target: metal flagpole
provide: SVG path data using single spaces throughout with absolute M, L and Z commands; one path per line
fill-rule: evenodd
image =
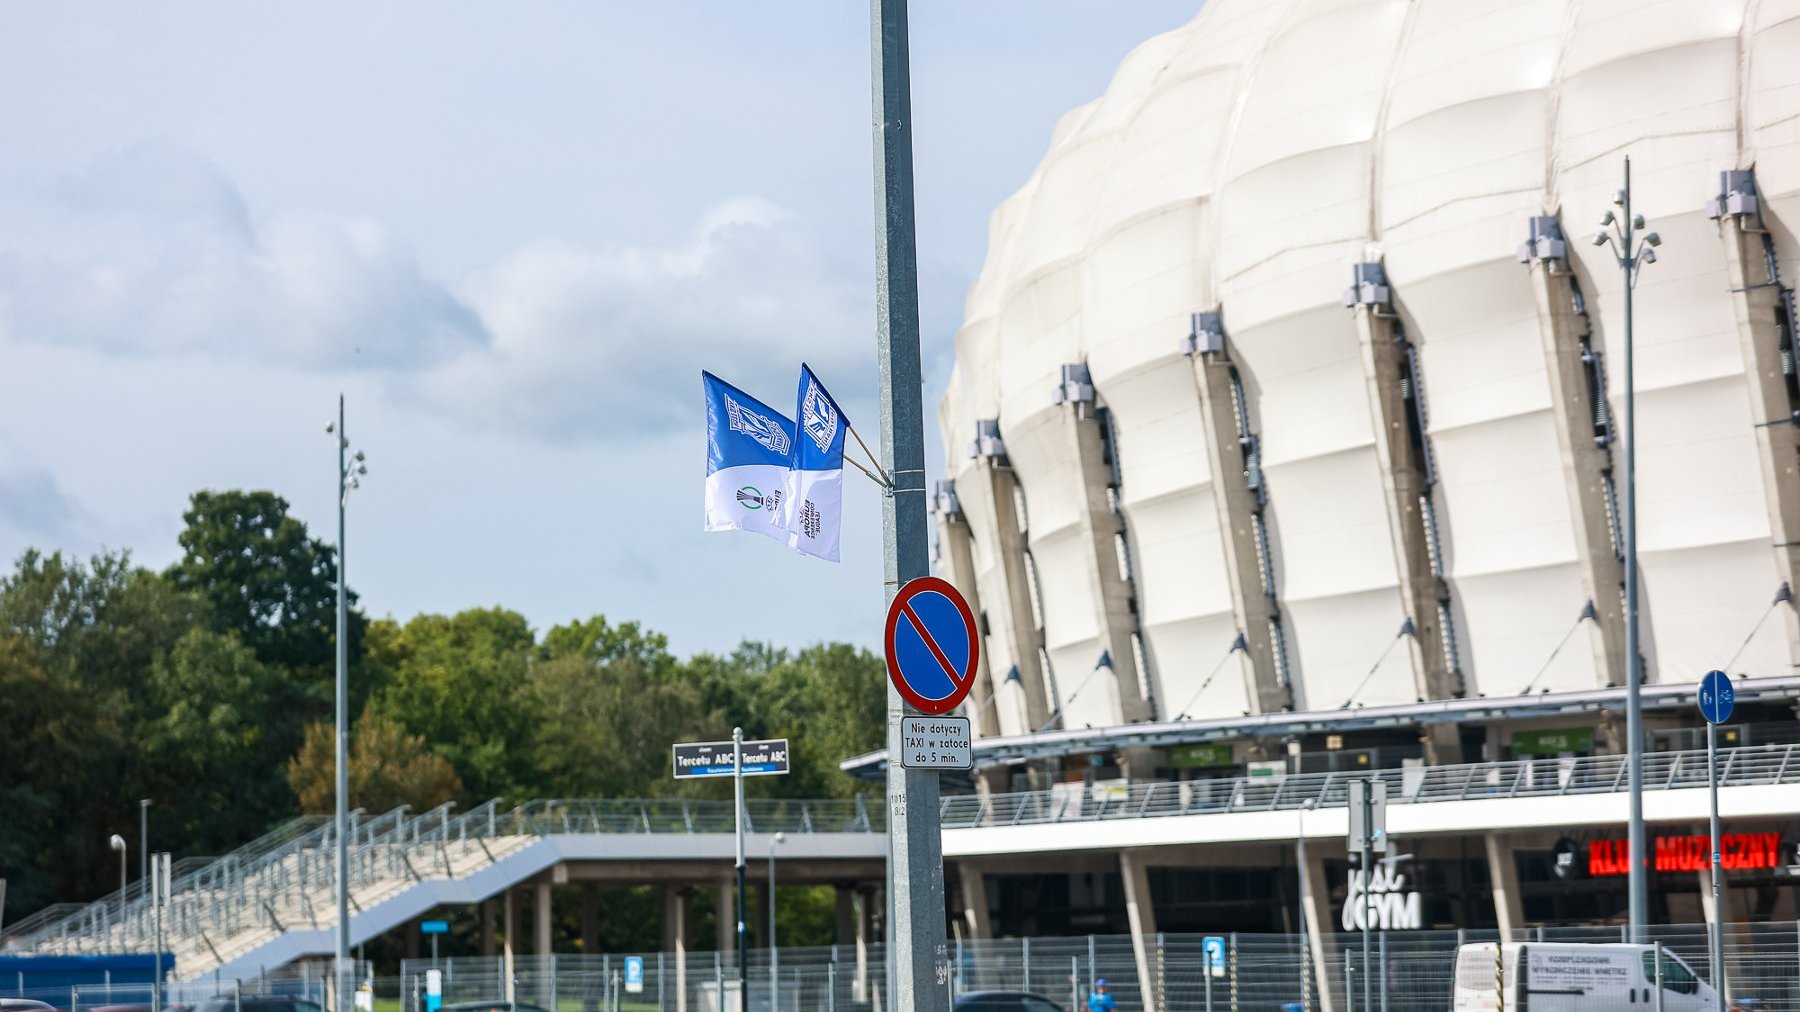
M 870 0 L 874 139 L 875 271 L 882 461 L 894 487 L 883 502 L 886 597 L 889 604 L 904 583 L 929 574 L 912 155 L 907 0 Z M 888 865 L 888 1006 L 906 1012 L 949 1012 L 938 778 L 936 772 L 908 770 L 901 765 L 904 702 L 891 682 L 888 689 L 887 792 L 890 855 Z
M 748 1011 L 747 928 L 745 901 L 746 879 L 745 836 L 744 832 L 745 806 L 743 771 L 743 728 L 737 727 L 733 729 L 735 817 L 736 928 L 739 984 L 739 1009 L 744 1012 Z

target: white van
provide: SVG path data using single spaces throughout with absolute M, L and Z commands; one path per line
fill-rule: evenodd
M 1454 1012 L 1710 1012 L 1717 1007 L 1716 991 L 1675 954 L 1662 949 L 1662 987 L 1659 1005 L 1656 990 L 1655 946 L 1635 944 L 1539 943 L 1487 943 L 1468 943 L 1458 948 L 1453 991 Z

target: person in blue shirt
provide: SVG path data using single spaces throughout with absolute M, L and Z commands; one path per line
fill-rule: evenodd
M 1117 1003 L 1114 997 L 1109 993 L 1107 981 L 1103 979 L 1099 979 L 1094 982 L 1094 989 L 1088 1000 L 1088 1006 L 1089 1012 L 1116 1012 Z

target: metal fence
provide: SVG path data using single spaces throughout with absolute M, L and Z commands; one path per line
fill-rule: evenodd
M 1492 931 L 1372 932 L 1370 962 L 1363 963 L 1360 934 L 1328 934 L 1304 949 L 1292 935 L 1220 934 L 1218 960 L 1208 959 L 1208 935 L 1167 933 L 1144 939 L 1149 980 L 1141 979 L 1130 936 L 1084 936 L 951 942 L 946 992 L 953 996 L 984 990 L 1030 990 L 1066 1008 L 1085 1008 L 1094 980 L 1105 979 L 1121 1010 L 1171 1012 L 1443 1012 L 1450 1007 L 1459 945 L 1497 939 Z M 501 957 L 458 957 L 439 960 L 443 1003 L 514 999 L 553 1012 L 738 1012 L 738 972 L 735 952 L 686 952 L 684 972 L 675 953 L 642 953 L 641 991 L 625 989 L 625 954 L 515 956 L 510 991 Z M 885 964 L 882 945 L 830 947 L 751 951 L 747 962 L 748 1012 L 900 1012 L 884 1002 Z M 1726 932 L 1728 993 L 1733 1008 L 1761 1012 L 1800 1012 L 1800 923 L 1735 925 Z M 1651 938 L 1705 979 L 1709 974 L 1704 925 L 1652 927 Z M 1621 942 L 1618 927 L 1529 929 L 1511 938 L 1523 942 Z M 400 1012 L 422 1012 L 429 960 L 407 960 L 402 967 Z M 1617 1012 L 1658 1012 L 1646 989 L 1640 1002 L 1619 1001 Z M 1365 974 L 1371 975 L 1367 1004 L 1363 998 Z M 1665 1012 L 1683 1007 L 1672 999 Z

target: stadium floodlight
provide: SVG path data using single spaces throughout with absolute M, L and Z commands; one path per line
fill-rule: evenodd
M 1599 223 L 1602 227 L 1612 225 L 1615 219 L 1612 211 L 1608 210 L 1602 213 Z
M 338 420 L 327 425 L 326 433 L 336 435 L 337 450 L 338 516 L 335 711 L 335 771 L 336 787 L 334 833 L 336 855 L 334 879 L 336 914 L 332 999 L 332 1012 L 351 1012 L 349 946 L 348 825 L 348 629 L 345 534 L 346 506 L 349 491 L 360 487 L 359 475 L 367 475 L 366 456 L 360 449 L 347 459 L 350 444 L 345 433 L 344 396 L 340 394 Z
M 1621 522 L 1625 571 L 1625 656 L 1628 817 L 1628 920 L 1630 942 L 1644 943 L 1648 916 L 1647 839 L 1643 813 L 1643 738 L 1638 608 L 1639 584 L 1637 561 L 1633 293 L 1642 266 L 1656 262 L 1655 248 L 1662 243 L 1656 232 L 1644 232 L 1645 218 L 1631 210 L 1630 158 L 1624 159 L 1624 187 L 1617 192 L 1613 203 L 1622 209 L 1617 217 L 1610 210 L 1603 215 L 1603 229 L 1596 237 L 1596 246 L 1617 240 L 1614 256 L 1623 276 L 1623 330 L 1624 338 L 1622 442 L 1624 489 Z

